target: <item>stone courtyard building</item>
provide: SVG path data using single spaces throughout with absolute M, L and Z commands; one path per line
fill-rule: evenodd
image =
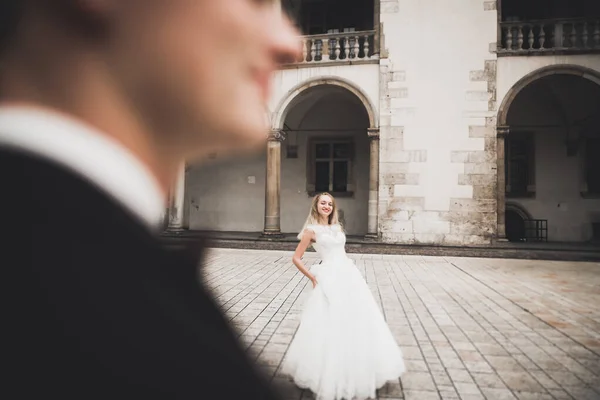
M 485 245 L 508 239 L 516 241 L 588 242 L 600 239 L 600 1 L 594 0 L 281 0 L 282 12 L 287 12 L 306 36 L 302 36 L 303 56 L 276 73 L 268 115 L 271 130 L 262 154 L 233 161 L 214 153 L 210 164 L 183 166 L 173 192 L 168 224 L 170 229 L 254 232 L 270 237 L 299 232 L 314 194 L 327 190 L 337 197 L 346 233 L 388 243 L 446 245 Z

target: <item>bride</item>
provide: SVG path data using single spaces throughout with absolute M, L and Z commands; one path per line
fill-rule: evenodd
M 376 390 L 390 380 L 398 379 L 405 369 L 401 351 L 391 333 L 365 281 L 352 260 L 347 257 L 344 246 L 346 238 L 339 223 L 335 201 L 329 193 L 314 196 L 310 212 L 302 232 L 298 236 L 300 242 L 293 257 L 293 263 L 312 283 L 313 289 L 305 304 L 299 328 L 289 348 L 282 368 L 284 373 L 291 375 L 298 386 L 312 391 L 318 400 L 355 399 L 376 398 Z M 309 271 L 301 260 L 305 250 L 312 244 L 322 260 L 321 264 L 315 266 Z

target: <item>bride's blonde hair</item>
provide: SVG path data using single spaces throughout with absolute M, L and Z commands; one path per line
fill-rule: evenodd
M 300 241 L 307 226 L 312 225 L 319 224 L 320 217 L 317 206 L 321 196 L 327 196 L 331 198 L 332 204 L 332 211 L 328 218 L 328 224 L 330 225 L 339 224 L 338 212 L 337 205 L 335 199 L 331 194 L 326 192 L 315 195 L 313 198 L 308 216 L 300 232 L 297 236 Z

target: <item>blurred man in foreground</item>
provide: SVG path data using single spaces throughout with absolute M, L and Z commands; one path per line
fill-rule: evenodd
M 266 132 L 264 115 L 270 76 L 280 63 L 296 56 L 296 33 L 270 1 L 250 0 L 0 0 L 0 169 L 2 221 L 0 239 L 0 261 L 3 271 L 3 329 L 2 359 L 4 398 L 117 399 L 200 399 L 204 398 L 271 399 L 270 391 L 256 375 L 212 299 L 198 283 L 196 271 L 198 257 L 164 252 L 157 239 L 157 225 L 164 207 L 167 190 L 181 162 L 215 152 L 257 149 L 263 145 Z

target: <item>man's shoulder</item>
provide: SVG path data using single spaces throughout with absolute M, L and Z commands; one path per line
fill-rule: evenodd
M 0 196 L 1 208 L 13 210 L 5 219 L 9 221 L 14 219 L 22 228 L 39 232 L 60 232 L 69 228 L 73 234 L 86 232 L 87 235 L 94 235 L 94 232 L 110 229 L 114 235 L 127 234 L 131 240 L 143 236 L 151 236 L 148 230 L 117 201 L 86 179 L 75 172 L 54 162 L 23 152 L 0 147 L 0 181 L 3 185 L 5 195 Z
M 0 174 L 3 179 L 11 180 L 13 184 L 30 186 L 33 181 L 42 185 L 46 185 L 67 184 L 75 186 L 92 186 L 86 179 L 67 167 L 43 157 L 25 150 L 9 148 L 0 146 Z
M 89 186 L 85 179 L 79 176 L 74 172 L 59 164 L 24 150 L 8 148 L 0 146 L 0 175 L 2 179 L 16 186 L 26 186 L 35 189 L 34 183 L 43 186 L 65 184 L 73 186 Z
M 147 276 L 161 273 L 163 265 L 169 262 L 179 262 L 162 249 L 159 238 L 115 200 L 74 172 L 48 161 L 22 153 L 0 149 L 0 180 L 10 190 L 0 197 L 0 208 L 11 210 L 0 221 L 0 242 L 6 250 L 0 255 L 0 259 L 14 258 L 13 265 L 18 266 L 23 279 L 29 279 L 44 268 L 69 275 L 75 270 L 88 277 L 98 273 L 135 275 L 144 272 Z

